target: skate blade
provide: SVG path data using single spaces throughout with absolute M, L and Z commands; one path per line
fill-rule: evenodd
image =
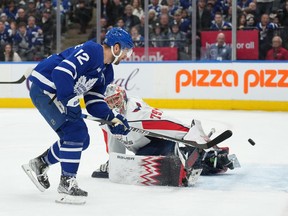
M 21 166 L 24 171 L 34 184 L 41 192 L 44 192 L 46 189 L 39 183 L 37 179 L 33 174 L 33 172 L 29 165 L 30 164 L 24 164 Z
M 228 159 L 231 161 L 232 161 L 234 168 L 240 168 L 241 166 L 238 160 L 238 159 L 235 154 L 230 154 L 232 155 L 228 155 Z
M 56 203 L 67 204 L 78 205 L 82 205 L 86 203 L 86 198 L 88 197 L 82 196 L 73 196 L 66 194 L 61 193 L 57 196 L 59 197 L 55 200 Z
M 94 171 L 91 176 L 93 178 L 109 178 L 109 176 L 108 172 Z
M 189 177 L 188 182 L 188 186 L 194 186 L 198 180 L 200 175 L 201 175 L 202 169 L 194 169 L 191 171 L 191 175 Z

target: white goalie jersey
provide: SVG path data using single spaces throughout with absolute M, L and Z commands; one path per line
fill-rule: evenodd
M 190 129 L 190 126 L 184 124 L 176 119 L 172 118 L 159 109 L 153 108 L 148 105 L 141 99 L 137 98 L 129 97 L 126 105 L 126 109 L 124 113 L 122 113 L 128 121 L 130 126 L 146 130 L 176 138 L 181 139 L 185 136 Z M 104 135 L 104 137 L 107 148 L 108 153 L 114 152 L 119 153 L 125 153 L 125 147 L 130 151 L 136 153 L 138 149 L 150 143 L 150 139 L 142 134 L 135 132 L 131 131 L 127 136 L 119 135 L 113 135 L 110 131 L 107 125 L 101 125 Z

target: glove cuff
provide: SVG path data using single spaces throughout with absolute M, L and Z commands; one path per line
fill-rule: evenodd
M 77 95 L 73 95 L 71 96 L 66 98 L 62 100 L 61 99 L 61 103 L 65 106 L 76 107 L 80 105 L 80 101 L 78 96 Z
M 111 109 L 107 117 L 106 118 L 107 121 L 112 121 L 112 119 L 113 119 L 120 113 L 116 112 L 114 109 L 112 111 Z

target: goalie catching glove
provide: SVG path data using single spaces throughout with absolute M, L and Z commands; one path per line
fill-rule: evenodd
M 127 135 L 130 131 L 130 127 L 126 119 L 126 118 L 119 114 L 117 114 L 116 117 L 115 117 L 110 121 L 114 124 L 111 126 L 109 124 L 109 128 L 112 134 L 114 134 Z

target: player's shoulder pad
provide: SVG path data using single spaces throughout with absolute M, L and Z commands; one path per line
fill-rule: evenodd
M 90 57 L 94 61 L 96 60 L 103 63 L 104 59 L 104 56 L 103 47 L 99 44 L 92 40 L 89 40 L 83 44 L 82 48 Z

